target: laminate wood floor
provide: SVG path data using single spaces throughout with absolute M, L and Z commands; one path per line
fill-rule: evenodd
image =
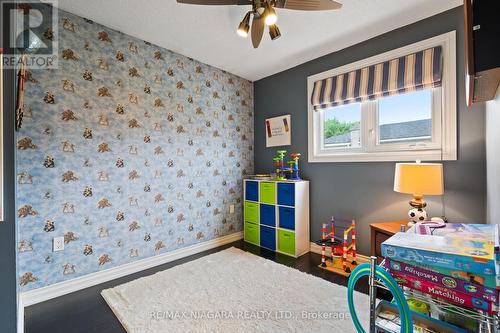
M 318 266 L 321 260 L 320 254 L 308 253 L 296 259 L 266 250 L 241 241 L 237 241 L 229 244 L 143 271 L 117 279 L 31 306 L 25 309 L 25 333 L 126 333 L 100 294 L 103 289 L 110 288 L 152 274 L 224 249 L 233 246 L 260 256 L 341 285 L 347 286 L 348 279 L 321 269 Z M 361 280 L 358 284 L 356 289 L 364 293 L 368 293 L 367 280 Z

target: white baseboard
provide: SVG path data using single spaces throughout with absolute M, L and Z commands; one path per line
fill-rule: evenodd
M 17 333 L 24 333 L 24 306 L 19 296 L 18 295 L 17 312 Z
M 319 245 L 313 242 L 311 242 L 310 245 L 310 252 L 316 253 L 321 255 L 322 249 L 323 248 Z M 325 254 L 327 257 L 331 257 L 331 247 L 326 247 L 325 250 Z M 358 253 L 357 252 L 357 256 L 362 258 L 366 260 L 368 260 L 371 258 Z
M 322 250 L 322 247 L 319 245 L 313 242 L 311 242 L 310 245 L 310 252 L 311 252 L 322 255 L 321 254 Z M 329 256 L 331 255 L 331 249 L 330 247 L 326 247 L 325 252 L 326 255 Z
M 232 234 L 176 250 L 130 263 L 93 273 L 70 280 L 61 282 L 48 286 L 20 293 L 19 302 L 19 316 L 23 315 L 18 321 L 23 321 L 24 314 L 23 308 L 35 304 L 96 285 L 150 268 L 164 264 L 175 260 L 236 241 L 243 238 L 243 232 L 238 232 Z

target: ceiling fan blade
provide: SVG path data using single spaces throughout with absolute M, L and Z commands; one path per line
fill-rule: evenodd
M 281 8 L 295 10 L 315 11 L 332 10 L 340 9 L 342 6 L 342 4 L 332 0 L 277 0 L 275 8 Z
M 177 0 L 177 3 L 187 4 L 200 5 L 236 5 L 251 4 L 251 1 L 233 0 Z
M 263 17 L 254 15 L 251 29 L 251 33 L 252 43 L 254 48 L 258 48 L 263 36 L 265 25 L 265 21 Z

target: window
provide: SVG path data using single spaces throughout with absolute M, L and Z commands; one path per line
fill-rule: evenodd
M 361 105 L 357 103 L 326 109 L 324 112 L 323 127 L 324 125 L 324 145 L 330 148 L 335 148 L 335 147 L 343 149 L 350 148 L 360 148 L 361 146 L 360 128 L 361 118 Z
M 308 81 L 309 103 L 309 162 L 391 161 L 417 160 L 456 160 L 456 88 L 455 31 L 445 34 L 349 65 L 309 77 Z M 409 89 L 407 93 L 402 89 L 365 98 L 349 97 L 345 90 L 349 86 L 359 85 L 359 79 L 354 79 L 345 73 L 367 71 L 369 66 L 375 67 L 382 63 L 416 53 L 422 50 L 439 47 L 442 53 L 442 73 L 439 84 Z M 330 97 L 325 97 L 326 89 L 316 96 L 315 83 L 321 81 L 328 85 Z M 339 84 L 344 90 L 339 93 L 334 86 Z
M 393 143 L 412 144 L 414 145 L 419 143 L 426 144 L 433 140 L 432 131 L 433 123 L 436 119 L 432 116 L 433 106 L 433 90 L 424 90 L 418 92 L 403 94 L 385 98 L 381 98 L 378 102 L 377 143 L 384 145 Z

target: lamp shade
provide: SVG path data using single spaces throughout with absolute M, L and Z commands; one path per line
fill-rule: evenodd
M 397 163 L 395 169 L 394 191 L 402 193 L 424 195 L 442 195 L 444 187 L 443 178 L 443 165 L 438 163 Z

